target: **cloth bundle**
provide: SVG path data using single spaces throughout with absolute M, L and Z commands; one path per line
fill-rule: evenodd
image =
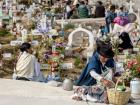
M 79 101 L 83 101 L 81 100 L 95 102 L 104 103 L 108 103 L 107 94 L 106 89 L 102 86 L 96 85 L 94 86 L 87 86 L 79 87 L 74 91 L 74 95 L 72 95 L 72 99 Z
M 124 26 L 129 23 L 130 23 L 128 16 L 119 16 L 114 19 L 114 23 L 117 23 L 119 25 Z

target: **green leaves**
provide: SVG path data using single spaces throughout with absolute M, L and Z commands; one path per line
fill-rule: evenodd
M 3 28 L 0 28 L 0 36 L 5 36 L 10 34 L 8 30 Z

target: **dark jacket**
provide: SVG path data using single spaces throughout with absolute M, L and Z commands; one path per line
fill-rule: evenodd
M 105 17 L 105 7 L 101 5 L 100 6 L 96 6 L 95 13 L 95 18 Z
M 96 80 L 92 77 L 91 78 L 90 71 L 93 70 L 97 73 L 100 74 L 102 74 L 101 68 L 102 70 L 106 70 L 105 69 L 102 65 L 99 59 L 99 55 L 98 52 L 95 52 L 89 62 L 84 69 L 79 79 L 76 83 L 76 85 L 80 86 L 84 85 L 89 86 L 95 85 L 96 84 Z M 107 67 L 114 68 L 114 60 L 113 59 L 110 59 L 106 62 L 105 66 Z

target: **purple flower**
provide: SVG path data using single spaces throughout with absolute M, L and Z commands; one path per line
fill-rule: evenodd
M 45 59 L 49 59 L 49 58 L 52 53 L 51 51 L 47 51 L 44 55 Z

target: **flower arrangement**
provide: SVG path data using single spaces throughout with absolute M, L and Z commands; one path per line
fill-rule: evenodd
M 137 59 L 140 58 L 139 56 L 138 58 L 135 58 L 128 60 L 126 64 L 127 68 L 128 69 L 129 69 L 131 79 L 132 78 L 140 78 L 140 59 Z
M 119 52 L 119 44 L 123 43 L 122 42 L 122 41 L 118 36 L 120 35 L 115 35 L 115 36 L 111 34 L 107 35 L 105 35 L 101 38 L 99 39 L 105 42 L 106 44 L 109 43 L 111 44 L 115 54 L 117 56 Z

